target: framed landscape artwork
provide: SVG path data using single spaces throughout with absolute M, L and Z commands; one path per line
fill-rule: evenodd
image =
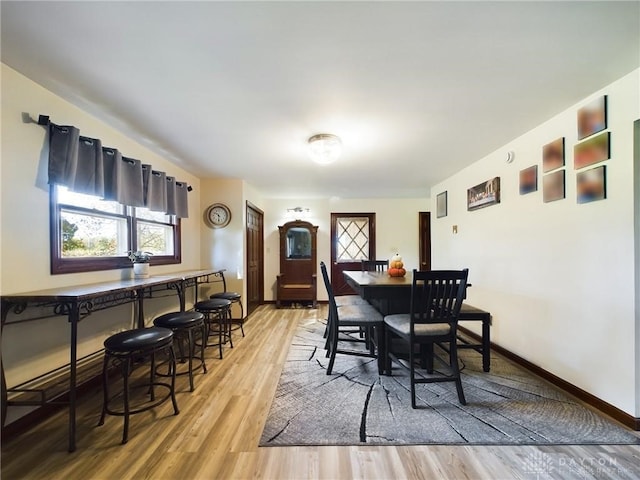
M 606 95 L 594 100 L 578 110 L 577 120 L 578 126 L 578 139 L 580 140 L 601 131 L 605 130 L 607 127 L 607 114 L 606 110 L 607 104 L 607 99 Z
M 468 189 L 467 194 L 467 207 L 468 211 L 476 210 L 488 206 L 500 203 L 500 177 L 494 177 L 494 178 Z
M 577 193 L 577 199 L 578 203 L 586 203 L 607 198 L 606 197 L 606 166 L 602 166 L 582 171 L 577 173 L 576 181 Z
M 574 168 L 577 169 L 609 159 L 610 155 L 610 132 L 605 132 L 575 145 L 574 148 Z
M 564 144 L 564 136 L 543 146 L 543 172 L 549 172 L 565 165 Z
M 566 198 L 565 197 L 565 170 L 563 169 L 543 176 L 543 201 L 546 203 Z
M 520 171 L 519 176 L 519 190 L 521 195 L 537 191 L 537 164 L 527 168 Z
M 437 195 L 436 200 L 436 210 L 437 218 L 447 217 L 447 190 Z

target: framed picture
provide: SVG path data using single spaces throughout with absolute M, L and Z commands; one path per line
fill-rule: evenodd
M 606 197 L 606 167 L 605 165 L 582 171 L 577 173 L 576 179 L 577 203 L 586 203 L 607 198 Z
M 609 159 L 610 155 L 610 132 L 605 132 L 575 145 L 574 148 L 574 168 L 577 169 Z
M 580 140 L 601 131 L 605 130 L 607 127 L 607 115 L 606 113 L 607 99 L 606 95 L 591 102 L 578 110 L 577 120 L 578 126 L 578 139 Z
M 537 191 L 537 164 L 527 168 L 520 171 L 519 176 L 519 190 L 521 195 Z
M 473 187 L 467 190 L 467 207 L 468 211 L 476 210 L 488 206 L 500 203 L 500 177 L 494 177 L 494 178 Z
M 543 201 L 546 203 L 566 198 L 565 197 L 565 170 L 562 169 L 543 176 Z
M 447 217 L 447 190 L 437 195 L 436 200 L 436 214 L 437 218 Z
M 543 172 L 549 172 L 565 165 L 564 142 L 564 136 L 543 146 Z

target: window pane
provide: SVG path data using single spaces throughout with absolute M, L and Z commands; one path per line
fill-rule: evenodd
M 139 221 L 137 223 L 137 250 L 152 252 L 155 255 L 174 255 L 174 240 L 173 227 L 169 225 L 156 224 Z
M 69 192 L 66 187 L 61 186 L 57 186 L 58 202 L 60 204 L 70 205 L 97 210 L 104 212 L 121 214 L 123 211 L 123 206 L 116 202 L 103 200 L 95 196 L 72 192 Z
M 127 250 L 127 223 L 125 219 L 79 213 L 66 209 L 61 209 L 61 231 L 62 258 L 89 257 L 105 257 L 125 255 Z
M 157 222 L 170 224 L 174 222 L 172 222 L 172 216 L 161 212 L 152 211 L 146 208 L 136 207 L 135 212 L 136 217 L 141 219 L 150 220 Z
M 368 260 L 368 250 L 369 246 L 368 229 L 368 217 L 343 217 L 338 219 L 338 223 L 336 227 L 337 244 L 336 259 L 339 262 L 350 262 L 363 260 Z

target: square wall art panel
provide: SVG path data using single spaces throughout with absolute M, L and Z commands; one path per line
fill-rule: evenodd
M 546 203 L 566 198 L 565 197 L 565 171 L 563 169 L 543 176 L 543 201 Z
M 610 132 L 605 132 L 575 145 L 574 148 L 574 168 L 577 169 L 609 159 L 610 155 Z
M 576 182 L 577 199 L 578 203 L 586 203 L 607 198 L 606 197 L 606 166 L 602 166 L 582 171 L 577 173 Z

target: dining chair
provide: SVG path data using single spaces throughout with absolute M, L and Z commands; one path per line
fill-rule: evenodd
M 379 373 L 383 373 L 383 359 L 379 358 L 376 349 L 382 340 L 380 333 L 383 323 L 383 316 L 374 308 L 368 304 L 337 306 L 325 264 L 321 261 L 320 265 L 324 283 L 326 288 L 329 300 L 328 327 L 328 336 L 326 345 L 329 361 L 327 368 L 327 375 L 331 374 L 335 360 L 336 354 L 353 355 L 379 359 L 378 365 Z M 344 331 L 345 327 L 369 329 L 373 328 L 375 338 L 367 342 L 363 339 L 351 336 Z M 341 344 L 358 343 L 365 344 L 365 349 L 342 348 Z
M 419 271 L 414 269 L 411 292 L 410 312 L 406 314 L 393 314 L 384 317 L 386 355 L 385 362 L 386 374 L 391 374 L 391 360 L 409 371 L 410 376 L 412 408 L 416 409 L 416 384 L 454 381 L 456 386 L 459 402 L 466 405 L 460 374 L 457 355 L 457 325 L 467 283 L 468 269 L 459 270 Z M 450 374 L 442 373 L 434 374 L 434 344 L 448 344 L 449 364 Z M 426 376 L 416 370 L 416 364 L 419 360 L 420 367 L 430 374 Z M 408 353 L 408 363 L 401 361 L 402 351 Z M 394 352 L 396 346 L 400 348 Z
M 364 272 L 366 271 L 371 272 L 383 272 L 389 269 L 389 260 L 366 260 L 362 259 L 361 262 L 361 271 Z

